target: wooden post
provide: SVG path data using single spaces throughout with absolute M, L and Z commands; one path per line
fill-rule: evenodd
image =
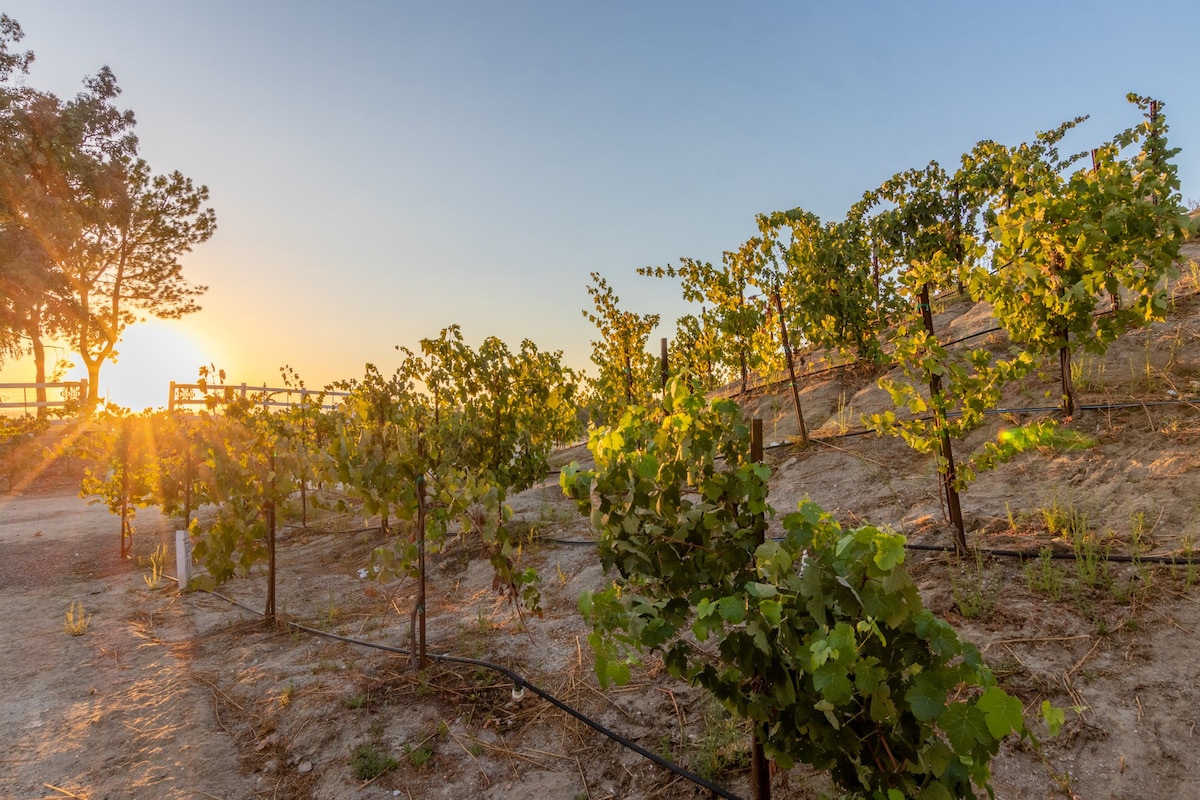
M 630 354 L 626 353 L 624 357 L 624 365 L 625 385 L 627 405 L 633 405 L 634 400 L 633 389 L 632 358 Z
M 176 383 L 172 380 L 169 384 L 168 412 L 171 413 L 174 411 L 176 388 Z
M 934 413 L 934 424 L 939 436 L 942 454 L 946 462 L 946 471 L 939 470 L 942 493 L 946 500 L 949 518 L 955 529 L 954 536 L 954 545 L 960 554 L 966 554 L 965 526 L 962 516 L 959 496 L 954 484 L 956 480 L 956 471 L 951 441 L 941 412 L 933 398 L 941 392 L 941 381 L 938 375 L 930 374 L 931 405 Z M 923 284 L 920 293 L 920 304 L 924 325 L 931 338 L 935 338 L 928 284 Z
M 665 391 L 669 376 L 668 369 L 668 339 L 664 337 L 660 339 L 661 347 L 661 384 L 664 391 Z
M 801 446 L 807 446 L 809 442 L 808 433 L 804 419 L 796 381 L 796 377 L 787 329 L 782 306 L 780 292 L 777 286 L 773 296 L 779 320 L 781 336 L 789 378 L 790 386 L 797 420 Z
M 771 794 L 769 763 L 766 758 L 758 732 L 758 725 L 753 728 L 751 747 L 751 785 L 754 800 L 770 800 Z M 753 418 L 751 428 L 751 461 L 761 463 L 763 459 L 763 419 Z M 761 528 L 756 535 L 756 541 L 760 546 L 765 540 L 765 536 Z M 761 681 L 760 676 L 755 676 L 754 681 Z
M 183 489 L 184 499 L 184 523 L 185 531 L 190 531 L 190 524 L 192 507 L 193 477 L 194 472 L 193 457 L 194 452 L 192 438 L 190 429 L 184 428 L 185 461 L 184 466 L 184 485 Z M 180 424 L 188 424 L 182 420 Z
M 266 516 L 268 539 L 268 585 L 265 616 L 268 621 L 273 623 L 275 619 L 276 559 L 276 540 L 275 477 L 276 457 L 273 447 L 269 461 L 271 472 L 271 478 L 266 488 L 269 494 L 266 505 Z
M 877 317 L 879 322 L 883 323 L 883 311 L 881 305 L 881 280 L 880 267 L 878 255 L 878 249 L 876 245 L 872 245 L 871 261 L 872 267 L 872 277 L 874 288 L 874 297 Z
M 425 554 L 426 498 L 426 488 L 424 478 L 424 444 L 422 428 L 418 424 L 417 437 L 418 473 L 416 477 L 417 517 L 416 530 L 418 553 L 418 586 L 415 606 L 413 613 L 415 620 L 413 635 L 416 645 L 415 649 L 414 670 L 419 671 L 426 666 L 426 560 Z
M 1158 116 L 1159 103 L 1156 99 L 1150 102 L 1150 125 L 1151 127 L 1149 136 L 1157 141 L 1156 125 Z M 1157 205 L 1159 201 L 1158 194 L 1151 195 L 1152 204 Z M 1161 164 L 1155 162 L 1154 167 L 1157 168 L 1161 167 Z

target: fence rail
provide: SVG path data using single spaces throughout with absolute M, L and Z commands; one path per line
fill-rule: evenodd
M 17 408 L 29 409 L 56 408 L 64 408 L 70 403 L 79 401 L 87 395 L 87 379 L 77 381 L 61 382 L 32 382 L 0 383 L 0 409 Z M 40 401 L 36 400 L 38 390 L 59 390 L 61 399 Z M 22 389 L 22 401 L 8 401 L 6 392 L 15 389 Z M 35 399 L 28 399 L 31 390 Z
M 322 397 L 320 408 L 328 410 L 335 408 L 338 402 L 325 402 L 329 398 L 343 398 L 349 396 L 349 392 L 341 391 L 300 389 L 285 387 L 253 387 L 244 383 L 239 385 L 215 384 L 179 383 L 171 381 L 169 390 L 168 411 L 174 411 L 178 406 L 197 405 L 205 405 L 209 397 L 249 399 L 256 405 L 263 408 L 282 407 L 291 407 L 303 404 L 311 397 Z M 274 399 L 280 395 L 285 395 L 286 400 Z M 298 400 L 290 399 L 294 396 L 298 396 Z

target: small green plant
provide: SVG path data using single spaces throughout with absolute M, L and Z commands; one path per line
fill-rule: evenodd
M 1183 536 L 1181 542 L 1181 555 L 1185 561 L 1184 582 L 1186 588 L 1190 588 L 1197 583 L 1198 571 L 1200 568 L 1196 561 L 1196 553 L 1195 542 L 1193 534 L 1189 533 Z
M 1067 797 L 1077 797 L 1072 788 L 1073 779 L 1069 772 L 1053 773 L 1052 778 L 1062 794 Z
M 1186 267 L 1187 271 L 1187 276 L 1193 289 L 1200 289 L 1200 261 L 1194 258 L 1188 260 Z
M 851 422 L 850 413 L 847 404 L 845 391 L 839 394 L 838 405 L 836 415 L 836 424 L 839 435 L 844 435 L 849 431 Z
M 1139 510 L 1132 513 L 1130 518 L 1131 538 L 1132 536 L 1131 548 L 1134 554 L 1142 554 L 1148 549 L 1146 539 L 1153 529 L 1153 526 L 1148 526 L 1144 511 Z
M 1014 532 L 1018 530 L 1018 519 L 1012 510 L 1010 505 L 1006 502 L 1006 513 L 1009 530 Z
M 363 744 L 353 748 L 351 755 L 351 762 L 352 770 L 356 778 L 363 781 L 371 780 L 386 772 L 398 767 L 399 763 L 396 759 L 385 754 L 374 744 Z
M 783 404 L 778 396 L 772 396 L 769 401 L 768 406 L 770 417 L 773 423 L 773 432 L 772 437 L 775 441 L 779 439 L 778 428 L 779 430 L 779 423 L 782 417 L 783 408 Z
M 1106 365 L 1103 359 L 1087 353 L 1082 353 L 1070 364 L 1070 372 L 1073 384 L 1079 391 L 1095 392 L 1103 389 L 1106 375 Z
M 371 698 L 369 694 L 364 693 L 362 694 L 356 695 L 343 701 L 347 708 L 356 710 L 365 708 L 370 704 Z
M 960 563 L 957 575 L 951 574 L 952 594 L 960 614 L 966 619 L 985 619 L 991 614 L 999 597 L 999 585 L 989 580 L 989 571 L 985 569 L 982 552 L 976 551 L 973 566 L 965 561 Z
M 322 617 L 327 625 L 331 625 L 340 617 L 342 612 L 341 608 L 333 594 L 330 592 L 326 599 L 322 613 Z
M 409 762 L 414 768 L 419 769 L 423 768 L 430 760 L 433 756 L 434 752 L 432 743 L 429 740 L 413 748 L 406 747 L 406 757 Z
M 1053 563 L 1053 552 L 1049 549 L 1042 549 L 1037 559 L 1026 564 L 1023 569 L 1028 588 L 1032 591 L 1042 594 L 1055 601 L 1062 600 L 1064 584 L 1063 570 L 1057 565 Z
M 1093 587 L 1109 584 L 1111 580 L 1109 558 L 1111 547 L 1110 543 L 1101 543 L 1096 535 L 1086 530 L 1076 527 L 1071 530 L 1073 551 L 1076 558 L 1077 577 L 1082 586 Z
M 705 702 L 702 721 L 703 729 L 695 741 L 696 750 L 689 762 L 698 775 L 708 780 L 714 780 L 728 770 L 746 766 L 749 762 L 749 754 L 746 748 L 747 738 L 746 731 L 738 724 L 738 720 L 718 703 L 709 698 Z
M 296 691 L 294 684 L 290 682 L 279 692 L 278 701 L 280 707 L 287 707 L 291 703 Z
M 406 743 L 404 747 L 404 755 L 412 767 L 419 770 L 426 766 L 435 754 L 436 738 L 448 736 L 449 732 L 447 724 L 440 720 L 435 731 L 416 744 Z
M 166 548 L 164 544 L 160 544 L 154 551 L 149 558 L 150 575 L 143 575 L 143 580 L 150 589 L 157 589 L 161 583 L 166 559 Z
M 1046 529 L 1051 535 L 1073 541 L 1079 536 L 1087 533 L 1088 523 L 1086 512 L 1076 508 L 1072 504 L 1061 505 L 1056 494 L 1051 500 L 1049 505 L 1038 510 Z
M 72 601 L 69 609 L 66 613 L 64 625 L 64 631 L 68 634 L 74 636 L 79 636 L 85 633 L 90 625 L 91 615 L 86 613 L 83 604 L 78 601 Z
M 1133 379 L 1132 388 L 1135 393 L 1154 393 L 1164 388 L 1164 381 L 1154 366 L 1152 356 L 1152 348 L 1150 340 L 1146 340 L 1143 347 L 1141 368 L 1139 370 L 1130 356 L 1130 370 L 1134 377 Z
M 1154 596 L 1156 587 L 1156 575 L 1153 566 L 1141 561 L 1134 555 L 1129 571 L 1123 582 L 1114 582 L 1112 588 L 1114 599 L 1121 603 L 1128 603 L 1131 607 L 1135 607 L 1147 601 Z

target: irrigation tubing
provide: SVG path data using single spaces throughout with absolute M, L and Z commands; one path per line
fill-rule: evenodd
M 1043 548 L 1036 551 L 995 548 L 975 548 L 975 552 L 996 557 L 1013 557 L 1023 560 L 1040 558 L 1047 552 L 1052 559 L 1077 560 L 1077 555 L 1072 551 L 1056 551 Z M 1200 563 L 1197 559 L 1190 557 L 1181 558 L 1173 556 L 1152 555 L 1108 554 L 1103 557 L 1105 561 L 1136 564 L 1150 563 L 1177 566 Z M 909 550 L 953 553 L 957 552 L 953 545 L 931 545 L 906 543 L 905 548 Z
M 1049 552 L 1051 558 L 1069 560 L 1078 558 L 1073 551 L 1056 551 L 1045 548 L 1022 550 L 976 547 L 975 551 L 985 555 L 998 557 L 1015 558 L 1023 560 L 1041 558 L 1044 552 Z M 1164 555 L 1144 555 L 1110 554 L 1104 556 L 1107 561 L 1123 563 L 1151 563 L 1177 566 L 1200 563 L 1200 558 L 1192 557 L 1180 557 Z M 907 550 L 952 553 L 957 553 L 956 547 L 948 545 L 917 544 L 906 542 L 904 546 Z M 568 545 L 598 546 L 600 542 L 584 540 L 564 540 L 545 538 L 538 541 L 555 544 Z M 784 537 L 773 537 L 775 541 L 784 541 Z
M 504 666 L 483 660 L 444 654 L 426 654 L 430 661 L 461 664 L 488 669 L 503 675 L 513 681 L 515 687 L 527 689 L 579 721 L 624 747 L 633 751 L 663 768 L 726 800 L 742 800 L 742 798 L 667 760 L 579 712 L 545 690 L 530 682 L 520 674 Z M 416 655 L 407 649 L 355 639 L 308 626 L 296 622 L 288 621 L 286 626 L 312 635 L 330 639 L 357 646 L 403 655 L 413 659 Z M 263 616 L 260 612 L 222 593 L 211 591 L 208 593 L 252 614 Z

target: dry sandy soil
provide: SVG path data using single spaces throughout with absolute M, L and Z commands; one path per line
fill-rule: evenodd
M 593 731 L 530 692 L 516 700 L 511 681 L 482 667 L 439 663 L 417 674 L 406 657 L 272 625 L 216 596 L 148 585 L 146 559 L 173 527 L 149 509 L 138 516 L 137 561 L 118 560 L 117 520 L 74 496 L 75 473 L 57 464 L 19 493 L 0 496 L 0 791 L 3 798 L 513 798 L 517 800 L 708 797 L 706 792 Z M 1070 559 L 1047 562 L 984 555 L 965 566 L 944 552 L 913 550 L 909 562 L 927 604 L 979 646 L 1007 688 L 1033 709 L 1044 699 L 1073 709 L 1061 734 L 1037 747 L 1012 742 L 992 764 L 998 798 L 1192 798 L 1200 796 L 1198 569 L 1150 563 L 1149 557 L 1186 555 L 1200 534 L 1200 408 L 1152 403 L 1200 390 L 1200 299 L 1180 294 L 1169 321 L 1123 337 L 1103 359 L 1086 360 L 1080 384 L 1082 403 L 1136 402 L 1129 409 L 1081 412 L 1069 425 L 1095 438 L 1095 446 L 1076 451 L 1028 453 L 977 480 L 962 498 L 972 547 L 1068 554 L 1071 543 L 1047 530 L 1047 513 L 1071 508 L 1115 555 L 1143 555 L 1143 563 L 1109 562 L 1107 577 L 1087 586 Z M 516 521 L 529 531 L 521 560 L 540 571 L 546 615 L 522 621 L 493 591 L 490 565 L 479 549 L 457 541 L 433 559 L 428 628 L 433 652 L 497 661 L 618 733 L 705 775 L 740 797 L 749 797 L 743 734 L 699 693 L 668 678 L 650 659 L 628 687 L 603 693 L 597 688 L 574 599 L 605 582 L 589 546 L 590 532 L 551 480 L 513 499 Z M 772 505 L 784 512 L 807 495 L 850 524 L 862 520 L 893 526 L 916 544 L 948 545 L 932 464 L 897 441 L 857 435 L 803 449 L 770 447 Z M 380 536 L 361 522 L 313 514 L 281 536 L 279 598 L 283 618 L 365 641 L 406 648 L 414 587 L 404 582 L 382 586 L 359 576 Z M 886 405 L 872 375 L 836 374 L 807 384 L 803 397 L 809 429 L 824 437 Z M 787 398 L 759 393 L 744 403 L 766 422 L 767 440 L 784 441 L 796 431 Z M 823 776 L 801 767 L 773 778 L 776 798 L 838 797 Z M 953 335 L 988 325 L 986 309 L 961 304 L 944 308 L 938 324 Z M 222 592 L 255 609 L 263 607 L 265 577 L 257 573 L 224 586 Z M 1051 370 L 1014 391 L 1006 406 L 1043 406 L 1054 381 Z M 356 752 L 394 759 L 394 767 L 369 781 L 356 777 Z M 969 452 L 1019 418 L 998 415 L 957 447 Z M 91 617 L 86 634 L 67 635 L 63 617 L 77 600 Z

